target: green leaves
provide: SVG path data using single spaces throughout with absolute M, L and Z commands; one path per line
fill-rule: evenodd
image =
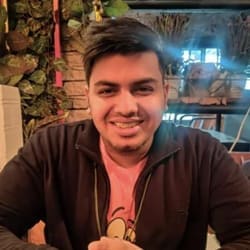
M 2 55 L 6 49 L 5 46 L 4 35 L 5 37 L 5 23 L 7 19 L 7 15 L 6 10 L 1 4 L 0 6 L 0 55 Z
M 9 79 L 7 84 L 10 86 L 16 86 L 17 83 L 22 79 L 23 75 L 24 74 L 18 74 L 16 75 L 15 75 L 11 77 L 9 78 L 11 79 Z
M 38 57 L 30 54 L 18 55 L 12 55 L 10 54 L 0 58 L 0 69 L 1 71 L 1 67 L 6 68 L 12 70 L 11 75 L 13 75 L 21 73 L 30 73 L 34 71 L 37 68 L 38 64 Z
M 77 30 L 79 31 L 82 25 L 82 23 L 81 22 L 74 19 L 69 19 L 68 23 L 68 27 L 72 29 Z
M 81 19 L 85 14 L 89 14 L 92 10 L 92 1 L 90 0 L 83 0 L 85 1 L 79 0 L 62 0 L 60 3 L 61 13 L 62 19 L 67 21 L 68 20 L 72 18 L 79 18 Z
M 50 44 L 50 40 L 48 36 L 39 36 L 34 39 L 34 41 L 30 47 L 30 49 L 37 53 L 38 54 L 42 54 L 48 50 Z
M 53 68 L 57 71 L 63 72 L 67 70 L 68 68 L 66 63 L 64 59 L 62 58 L 58 58 L 54 60 L 52 64 L 53 64 Z
M 52 1 L 50 0 L 30 0 L 29 3 L 29 12 L 30 16 L 37 19 L 42 18 L 48 18 L 48 13 L 51 13 L 53 8 Z
M 6 10 L 4 6 L 0 5 L 0 31 L 4 31 L 5 21 L 6 23 L 7 18 L 7 14 Z
M 18 14 L 26 14 L 28 13 L 29 5 L 28 6 L 27 1 L 23 0 L 19 1 L 18 1 L 14 3 L 15 8 L 15 12 Z
M 18 56 L 12 55 L 8 55 L 4 57 L 0 58 L 0 84 L 4 84 L 14 86 L 16 86 L 18 82 L 22 79 L 24 74 L 34 71 L 38 64 L 37 63 L 37 58 L 31 55 L 27 54 L 28 55 L 16 55 Z
M 106 6 L 104 3 L 104 11 L 107 16 L 112 17 L 116 17 L 124 15 L 129 9 L 129 7 L 127 3 L 121 0 L 109 0 Z
M 29 30 L 34 33 L 38 31 L 43 27 L 42 23 L 38 20 L 33 18 L 29 18 L 27 21 L 27 27 L 29 27 Z
M 32 85 L 29 80 L 23 79 L 25 80 L 20 81 L 18 85 L 19 90 L 20 88 L 21 93 L 23 93 L 29 95 L 35 95 L 35 93 L 34 89 Z M 42 92 L 38 93 L 41 94 L 41 93 Z
M 81 0 L 72 0 L 71 3 L 70 10 L 71 16 L 77 17 L 81 17 L 82 13 L 83 13 L 84 9 L 83 1 Z
M 47 79 L 45 72 L 41 70 L 37 70 L 35 71 L 30 75 L 29 80 L 35 83 L 40 85 L 44 85 Z
M 29 44 L 29 38 L 20 32 L 18 31 L 10 31 L 7 35 L 7 42 L 12 52 L 13 51 L 18 52 L 18 51 L 22 51 L 28 48 Z
M 22 108 L 24 135 L 25 140 L 31 136 L 37 128 L 59 121 L 67 116 L 67 111 L 71 105 L 63 88 L 57 87 L 54 84 L 55 71 L 63 71 L 67 70 L 67 66 L 65 62 L 62 58 L 54 58 L 53 31 L 54 33 L 53 1 L 49 0 L 16 0 L 9 9 L 10 23 L 10 30 L 5 37 L 5 24 L 7 17 L 6 9 L 0 6 L 0 57 L 0 84 L 4 84 L 18 87 L 20 91 Z M 82 53 L 84 48 L 83 36 L 86 28 L 90 21 L 90 16 L 93 11 L 93 5 L 92 0 L 60 0 L 60 7 L 60 13 L 62 27 L 61 31 L 62 37 L 67 39 L 67 42 L 71 49 Z M 105 16 L 116 17 L 124 14 L 128 9 L 128 5 L 122 0 L 102 0 Z M 58 113 L 59 110 L 64 112 Z M 7 40 L 8 49 L 6 45 Z

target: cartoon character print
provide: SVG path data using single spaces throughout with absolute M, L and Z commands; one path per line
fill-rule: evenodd
M 134 220 L 130 219 L 126 220 L 118 215 L 117 214 L 117 218 L 115 215 L 121 210 L 123 210 L 126 208 L 122 207 L 118 207 L 120 208 L 115 209 L 111 216 L 113 217 L 109 222 L 107 228 L 106 233 L 108 237 L 114 237 L 129 241 L 133 243 L 135 243 L 136 238 L 136 234 L 134 229 Z

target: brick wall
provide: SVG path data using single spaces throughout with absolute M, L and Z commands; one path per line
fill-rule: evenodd
M 87 98 L 86 93 L 87 86 L 85 80 L 83 68 L 82 57 L 80 53 L 76 51 L 68 50 L 70 51 L 64 51 L 63 57 L 66 62 L 68 66 L 68 70 L 63 73 L 63 78 L 64 88 L 68 96 L 72 103 L 67 121 L 70 122 L 90 118 L 90 115 L 88 111 L 88 102 Z

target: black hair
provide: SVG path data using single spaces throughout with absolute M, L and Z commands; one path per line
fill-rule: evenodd
M 84 37 L 84 43 L 85 48 L 83 56 L 83 60 L 85 75 L 87 83 L 89 84 L 89 80 L 92 72 L 92 69 L 97 60 L 107 55 L 116 54 L 126 55 L 131 54 L 143 52 L 150 51 L 154 52 L 157 56 L 159 63 L 160 69 L 164 78 L 165 72 L 165 64 L 162 41 L 158 33 L 154 31 L 149 27 L 140 22 L 136 19 L 127 17 L 118 17 L 120 18 L 113 19 L 109 18 L 99 23 L 91 22 L 88 27 Z

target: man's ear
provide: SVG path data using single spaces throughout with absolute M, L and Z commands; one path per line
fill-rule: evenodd
M 84 91 L 84 94 L 87 98 L 89 102 L 89 86 L 86 84 Z
M 168 79 L 164 79 L 163 88 L 165 103 L 165 108 L 167 111 L 168 107 L 168 100 L 169 88 L 169 84 L 167 80 Z
M 91 114 L 90 108 L 89 95 L 89 87 L 87 84 L 85 87 L 85 93 L 84 93 L 87 98 L 88 106 L 87 110 L 86 110 L 89 115 Z
M 88 97 L 89 90 L 89 87 L 87 83 L 85 86 L 85 93 Z
M 167 102 L 169 90 L 169 84 L 167 79 L 164 79 L 163 86 L 164 95 L 166 99 Z

